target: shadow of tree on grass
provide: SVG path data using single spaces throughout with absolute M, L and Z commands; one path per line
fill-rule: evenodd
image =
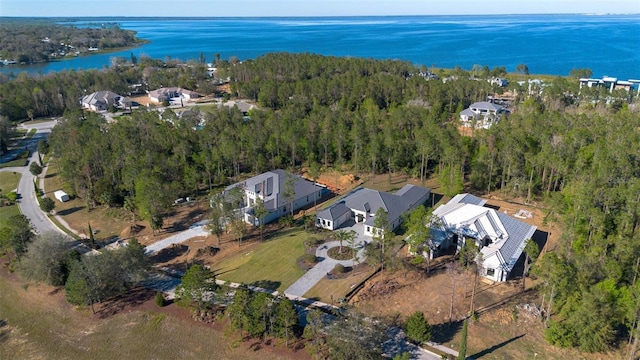
M 512 338 L 495 345 L 489 348 L 479 352 L 470 356 L 470 358 L 477 359 L 481 358 L 483 356 L 490 354 L 494 351 L 507 345 L 510 343 L 515 341 L 525 336 L 527 334 L 522 334 Z
M 432 334 L 431 341 L 442 344 L 451 341 L 457 332 L 461 329 L 463 321 L 453 321 L 449 323 L 436 324 L 432 325 Z

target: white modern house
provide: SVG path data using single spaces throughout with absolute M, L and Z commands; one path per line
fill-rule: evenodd
M 506 281 L 522 254 L 527 240 L 531 239 L 537 228 L 508 215 L 484 206 L 487 201 L 470 194 L 458 194 L 448 202 L 433 211 L 434 219 L 430 224 L 431 238 L 428 244 L 431 257 L 439 256 L 447 247 L 456 246 L 457 251 L 461 249 L 467 239 L 474 239 L 482 256 L 482 275 L 490 280 L 498 282 Z
M 610 92 L 617 89 L 622 89 L 628 91 L 637 90 L 639 82 L 640 81 L 631 79 L 627 81 L 621 80 L 615 77 L 605 76 L 600 79 L 594 78 L 579 78 L 579 86 L 581 90 L 584 87 L 593 88 L 597 87 L 601 87 L 606 89 Z
M 486 101 L 472 103 L 468 108 L 463 110 L 459 115 L 463 126 L 468 127 L 482 128 L 486 129 L 490 128 L 492 124 L 497 123 L 503 114 L 507 115 L 509 111 L 501 106 L 487 101 Z
M 161 103 L 165 101 L 170 101 L 174 99 L 190 100 L 201 97 L 199 96 L 201 95 L 193 91 L 177 87 L 171 87 L 167 88 L 161 88 L 148 92 L 149 99 L 154 102 Z
M 82 108 L 89 109 L 95 111 L 101 111 L 108 110 L 110 106 L 114 106 L 117 108 L 126 108 L 131 106 L 132 102 L 129 98 L 122 96 L 111 91 L 99 91 L 82 97 L 80 101 Z
M 374 225 L 376 212 L 382 207 L 387 213 L 387 217 L 392 229 L 396 229 L 401 223 L 403 214 L 425 203 L 430 194 L 430 189 L 418 186 L 407 184 L 394 194 L 365 188 L 360 188 L 356 189 L 337 202 L 317 214 L 315 224 L 318 227 L 330 230 L 336 230 L 349 220 L 353 220 L 357 223 L 364 223 L 364 235 L 373 236 L 380 231 Z
M 238 206 L 239 211 L 243 211 L 245 222 L 258 226 L 260 221 L 254 215 L 254 207 L 258 199 L 262 200 L 268 213 L 263 220 L 264 223 L 268 223 L 277 219 L 290 213 L 292 206 L 294 212 L 319 200 L 322 196 L 325 188 L 305 179 L 300 176 L 289 173 L 281 169 L 266 172 L 243 181 L 229 186 L 223 192 L 224 196 L 229 196 L 235 191 L 239 191 L 242 197 Z M 287 193 L 289 190 L 293 190 L 293 198 L 288 198 Z

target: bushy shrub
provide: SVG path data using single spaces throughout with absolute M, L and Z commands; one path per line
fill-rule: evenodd
M 429 341 L 431 337 L 431 327 L 421 311 L 416 311 L 408 318 L 406 324 L 405 328 L 406 332 L 406 336 L 415 343 L 420 344 L 424 342 Z
M 425 258 L 422 256 L 419 255 L 414 257 L 410 260 L 410 263 L 413 265 L 419 265 L 425 262 Z
M 336 264 L 333 270 L 335 272 L 333 273 L 340 274 L 345 273 L 347 269 L 342 265 L 340 264 Z
M 54 209 L 55 205 L 54 201 L 48 197 L 44 197 L 40 199 L 40 206 L 41 210 L 48 213 Z
M 165 304 L 165 302 L 163 294 L 161 291 L 157 291 L 155 297 L 155 302 L 158 307 L 163 307 Z
M 308 263 L 313 263 L 317 262 L 317 257 L 313 254 L 307 253 L 302 256 L 302 260 Z
M 574 330 L 569 326 L 562 322 L 551 321 L 548 327 L 545 332 L 545 337 L 548 342 L 554 345 L 565 348 L 567 347 L 571 347 L 576 345 L 575 340 L 576 334 Z
M 12 191 L 7 194 L 6 197 L 11 203 L 13 203 L 17 200 L 18 196 L 18 194 L 16 192 Z
M 287 215 L 280 218 L 279 223 L 280 224 L 285 227 L 292 227 L 295 223 L 293 216 L 289 215 Z

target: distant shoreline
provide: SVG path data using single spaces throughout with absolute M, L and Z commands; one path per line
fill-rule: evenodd
M 271 52 L 310 53 L 328 56 L 370 58 L 381 60 L 395 59 L 410 62 L 416 66 L 471 69 L 475 65 L 494 67 L 504 66 L 508 72 L 513 72 L 519 64 L 527 65 L 531 73 L 566 77 L 574 68 L 591 69 L 595 77 L 616 76 L 620 78 L 639 78 L 637 65 L 640 61 L 640 45 L 635 40 L 640 29 L 637 15 L 553 14 L 479 15 L 350 16 L 268 17 L 52 17 L 48 19 L 76 26 L 84 26 L 101 22 L 116 23 L 120 28 L 135 31 L 137 37 L 149 41 L 131 48 L 113 50 L 106 54 L 97 54 L 32 65 L 1 67 L 0 72 L 50 73 L 67 70 L 100 69 L 110 65 L 112 57 L 146 56 L 155 59 L 169 58 L 184 61 L 200 58 L 201 52 L 209 62 L 217 54 L 224 60 L 234 57 L 240 60 L 253 59 Z

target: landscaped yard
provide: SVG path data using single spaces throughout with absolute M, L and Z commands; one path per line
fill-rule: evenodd
M 21 176 L 19 173 L 7 172 L 0 172 L 0 189 L 4 195 L 17 188 L 17 186 Z M 8 222 L 11 216 L 20 214 L 18 206 L 14 204 L 15 205 L 0 207 L 0 229 L 8 225 L 7 221 Z
M 19 215 L 20 213 L 19 209 L 17 205 L 12 205 L 10 206 L 0 207 L 0 229 L 1 229 L 7 226 L 8 224 L 9 219 L 14 215 Z
M 16 189 L 21 176 L 21 174 L 12 172 L 8 172 L 4 171 L 5 172 L 0 172 L 0 191 L 5 194 L 9 193 L 11 191 Z
M 305 273 L 297 265 L 296 260 L 305 253 L 305 240 L 317 236 L 300 229 L 290 229 L 280 231 L 265 242 L 246 246 L 246 251 L 242 251 L 234 255 L 212 265 L 211 269 L 218 274 L 219 279 L 238 283 L 251 284 L 274 290 L 283 291 L 301 277 Z

